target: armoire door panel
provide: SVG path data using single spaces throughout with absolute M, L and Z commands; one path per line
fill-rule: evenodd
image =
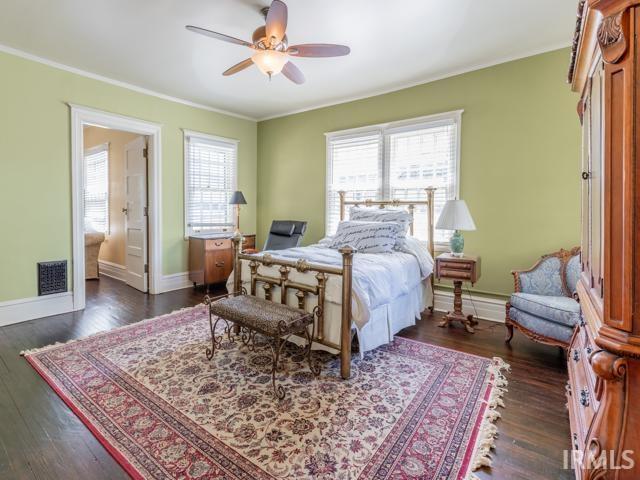
M 616 328 L 628 331 L 632 330 L 633 285 L 632 281 L 633 259 L 633 190 L 634 178 L 632 168 L 633 163 L 630 138 L 633 139 L 633 101 L 633 57 L 632 52 L 636 49 L 630 45 L 623 57 L 618 63 L 605 65 L 605 109 L 604 116 L 606 128 L 605 133 L 605 240 L 607 247 L 605 262 L 605 323 Z

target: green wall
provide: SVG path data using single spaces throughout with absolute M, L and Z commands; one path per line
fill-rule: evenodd
M 569 52 L 562 49 L 383 95 L 265 121 L 258 123 L 258 241 L 262 242 L 272 219 L 289 218 L 309 220 L 309 228 L 305 242 L 313 242 L 324 236 L 325 194 L 325 132 L 338 130 L 462 109 L 461 198 L 465 199 L 475 220 L 477 231 L 465 233 L 466 251 L 482 256 L 482 278 L 476 286 L 477 292 L 507 294 L 514 288 L 509 270 L 528 267 L 543 253 L 579 244 L 580 130 L 575 108 L 578 98 L 565 83 Z
M 239 139 L 239 185 L 249 202 L 242 212 L 242 230 L 257 232 L 262 243 L 272 218 L 296 218 L 310 221 L 306 244 L 317 240 L 324 235 L 325 132 L 462 109 L 461 197 L 467 201 L 479 230 L 466 233 L 466 251 L 482 255 L 482 277 L 475 289 L 480 292 L 507 294 L 512 288 L 510 269 L 528 267 L 540 254 L 579 243 L 579 164 L 580 132 L 575 110 L 577 99 L 564 82 L 569 51 L 559 50 L 375 97 L 270 120 L 259 123 L 166 101 L 0 52 L 0 291 L 0 301 L 36 296 L 36 261 L 71 259 L 70 124 L 69 102 L 163 124 L 162 207 L 163 274 L 179 273 L 187 270 L 187 245 L 183 238 L 183 128 Z
M 237 118 L 164 100 L 84 77 L 0 52 L 0 301 L 37 296 L 36 262 L 63 259 L 71 260 L 72 248 L 71 221 L 71 195 L 70 110 L 65 101 L 162 124 L 162 234 L 164 275 L 187 270 L 187 244 L 183 238 L 183 138 L 181 129 L 185 128 L 239 140 L 239 188 L 243 190 L 249 204 L 242 210 L 242 229 L 253 232 L 256 222 L 256 122 Z

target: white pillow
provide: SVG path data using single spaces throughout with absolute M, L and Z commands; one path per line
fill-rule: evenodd
M 398 223 L 401 227 L 399 231 L 397 243 L 395 249 L 403 248 L 404 244 L 412 218 L 408 211 L 400 209 L 386 209 L 363 207 L 352 207 L 349 212 L 349 220 L 354 221 L 381 222 L 391 222 Z
M 396 245 L 399 232 L 402 228 L 400 224 L 393 222 L 372 222 L 350 221 L 343 221 L 339 223 L 337 231 L 332 240 L 330 247 L 336 249 L 349 246 L 357 250 L 358 253 L 391 253 Z

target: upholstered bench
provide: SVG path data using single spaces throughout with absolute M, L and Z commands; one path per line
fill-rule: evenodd
M 312 337 L 308 328 L 313 326 L 314 314 L 282 304 L 249 295 L 243 294 L 235 296 L 227 296 L 213 301 L 206 296 L 205 302 L 209 307 L 209 321 L 211 333 L 211 348 L 207 348 L 206 354 L 210 361 L 222 341 L 225 334 L 230 342 L 236 341 L 232 335 L 233 331 L 238 329 L 243 343 L 251 348 L 255 348 L 253 343 L 256 332 L 269 338 L 275 344 L 271 347 L 273 360 L 272 367 L 272 384 L 274 393 L 278 399 L 283 399 L 286 395 L 282 385 L 276 386 L 276 373 L 282 348 L 291 335 L 303 336 L 306 340 L 307 344 L 305 352 L 311 372 L 316 376 L 320 374 L 320 367 L 313 364 L 311 355 Z M 219 320 L 223 320 L 227 324 L 222 334 L 216 336 L 216 327 Z M 237 328 L 232 328 L 229 322 L 233 323 Z

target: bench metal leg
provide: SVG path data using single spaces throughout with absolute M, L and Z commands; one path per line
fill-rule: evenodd
M 303 331 L 305 332 L 305 337 L 307 344 L 307 349 L 306 354 L 310 370 L 315 377 L 319 376 L 321 372 L 321 368 L 319 364 L 313 362 L 312 357 L 312 339 L 307 328 Z
M 281 385 L 276 386 L 276 373 L 278 368 L 279 362 L 279 358 L 283 347 L 286 342 L 279 337 L 275 338 L 275 349 L 273 349 L 272 381 L 272 383 L 274 394 L 278 400 L 284 399 L 285 395 L 285 388 Z

